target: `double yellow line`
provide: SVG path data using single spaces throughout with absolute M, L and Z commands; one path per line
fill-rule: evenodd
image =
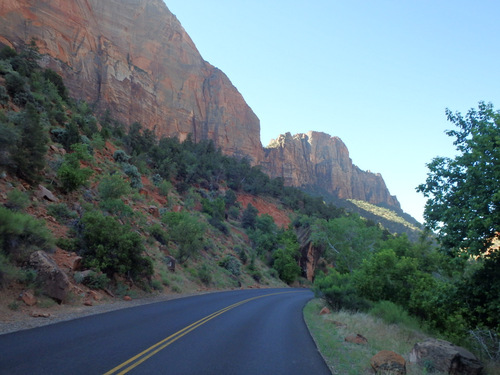
M 105 373 L 104 375 L 122 375 L 127 373 L 171 344 L 195 329 L 222 314 L 239 306 L 254 300 L 261 298 L 280 294 L 291 293 L 296 293 L 296 291 L 289 292 L 282 292 L 263 295 L 251 298 L 238 302 L 213 313 L 203 318 L 180 330 L 155 344 L 133 357 Z

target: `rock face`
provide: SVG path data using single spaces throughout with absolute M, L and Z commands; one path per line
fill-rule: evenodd
M 50 297 L 60 302 L 65 301 L 70 287 L 70 282 L 67 275 L 61 270 L 45 251 L 36 251 L 30 255 L 29 265 L 37 271 L 37 280 L 43 287 L 45 293 Z
M 378 205 L 382 204 L 391 208 L 400 209 L 400 205 L 395 196 L 391 196 L 381 175 L 361 170 L 353 164 L 347 148 L 340 138 L 331 136 L 325 133 L 312 131 L 305 134 L 297 134 L 293 136 L 287 133 L 272 141 L 270 146 L 265 149 L 265 157 L 262 163 L 263 169 L 272 177 L 282 177 L 286 186 L 306 187 L 312 186 L 342 199 L 354 199 L 361 200 Z
M 61 74 L 73 97 L 84 99 L 102 112 L 109 109 L 111 116 L 128 125 L 137 120 L 145 128 L 155 130 L 157 136 L 176 136 L 182 141 L 191 133 L 194 141 L 210 139 L 228 155 L 249 157 L 252 165 L 260 164 L 271 177 L 283 177 L 286 185 L 300 187 L 313 187 L 345 199 L 354 198 L 399 209 L 398 199 L 390 195 L 381 176 L 361 170 L 352 164 L 347 148 L 339 138 L 316 132 L 292 136 L 288 133 L 278 138 L 272 148 L 263 149 L 260 140 L 260 121 L 224 73 L 203 60 L 196 47 L 177 19 L 168 9 L 162 0 L 20 0 L 1 0 L 0 5 L 0 46 L 5 45 L 19 49 L 34 39 L 42 56 L 41 64 Z
M 176 136 L 183 140 L 191 133 L 195 141 L 210 139 L 228 155 L 248 155 L 254 164 L 262 159 L 263 151 L 260 141 L 260 123 L 241 95 L 223 72 L 203 60 L 194 44 L 177 19 L 161 0 L 42 0 L 35 2 L 28 0 L 3 0 L 0 5 L 0 43 L 16 48 L 22 47 L 34 37 L 43 57 L 42 64 L 53 69 L 62 75 L 72 95 L 97 105 L 100 110 L 109 109 L 112 116 L 127 124 L 137 121 L 147 128 L 156 130 L 157 135 Z
M 455 375 L 477 375 L 482 374 L 483 366 L 479 360 L 471 353 L 462 347 L 458 347 L 444 340 L 432 339 L 428 339 L 421 343 L 416 343 L 410 354 L 410 362 L 416 363 L 425 367 L 432 371 L 438 371 Z

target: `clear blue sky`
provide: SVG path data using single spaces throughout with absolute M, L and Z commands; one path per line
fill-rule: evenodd
M 177 17 L 196 45 L 204 59 L 225 72 L 261 121 L 261 141 L 265 147 L 272 139 L 285 132 L 304 133 L 310 130 L 321 131 L 341 138 L 347 146 L 354 164 L 364 170 L 381 173 L 391 193 L 397 196 L 404 210 L 421 222 L 425 198 L 414 189 L 425 181 L 428 170 L 425 165 L 435 156 L 454 156 L 453 139 L 444 133 L 454 126 L 446 120 L 445 108 L 465 113 L 481 101 L 492 102 L 496 109 L 500 107 L 500 1 L 496 0 L 392 0 L 365 1 L 347 0 L 165 0 L 167 6 Z

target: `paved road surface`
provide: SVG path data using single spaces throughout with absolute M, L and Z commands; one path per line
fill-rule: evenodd
M 105 374 L 109 375 L 122 374 L 204 374 L 250 374 L 254 375 L 277 374 L 331 374 L 319 354 L 303 320 L 302 313 L 303 306 L 313 295 L 308 289 L 262 289 L 214 293 L 134 307 L 0 336 L 0 374 L 24 375 L 51 374 Z

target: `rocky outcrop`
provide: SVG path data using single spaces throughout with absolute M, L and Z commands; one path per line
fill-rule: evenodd
M 467 350 L 461 347 L 456 346 L 449 342 L 437 339 L 429 339 L 415 345 L 410 354 L 410 362 L 416 363 L 430 371 L 438 371 L 448 374 L 459 375 L 478 375 L 482 373 L 483 367 L 482 363 L 471 353 Z
M 67 275 L 61 270 L 50 256 L 43 251 L 36 251 L 30 255 L 29 266 L 37 271 L 37 277 L 36 281 L 42 286 L 45 294 L 59 302 L 64 302 L 68 294 L 70 286 L 70 282 Z
M 312 131 L 305 134 L 297 134 L 293 136 L 289 133 L 282 135 L 271 143 L 265 150 L 265 157 L 262 163 L 263 170 L 273 177 L 282 177 L 286 186 L 307 187 L 312 187 L 329 193 L 341 199 L 353 199 L 362 200 L 377 205 L 383 205 L 390 208 L 401 209 L 396 197 L 390 194 L 381 175 L 362 170 L 353 164 L 347 148 L 340 138 L 331 136 L 325 133 Z
M 248 155 L 255 164 L 262 159 L 263 152 L 260 140 L 260 125 L 258 119 L 225 74 L 202 59 L 194 44 L 177 19 L 161 0 L 49 0 L 3 0 L 0 4 L 0 43 L 18 49 L 34 38 L 43 56 L 42 64 L 53 69 L 62 75 L 72 95 L 94 104 L 101 110 L 109 109 L 112 116 L 127 124 L 137 121 L 147 128 L 156 130 L 157 135 L 176 136 L 182 140 L 191 133 L 195 141 L 210 139 L 228 155 Z

